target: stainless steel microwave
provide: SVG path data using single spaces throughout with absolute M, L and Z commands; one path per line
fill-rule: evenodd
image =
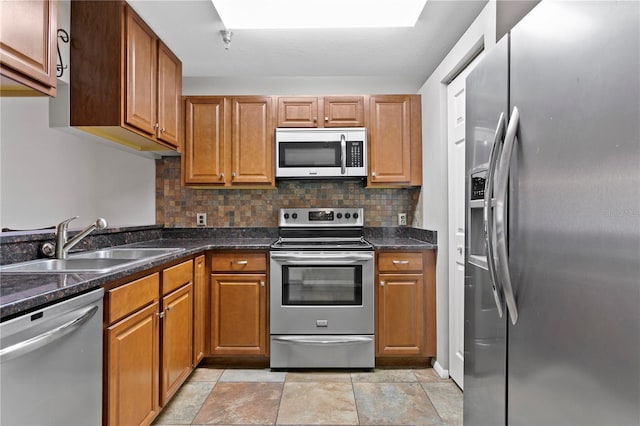
M 363 178 L 367 176 L 367 139 L 366 128 L 276 128 L 275 137 L 276 178 Z

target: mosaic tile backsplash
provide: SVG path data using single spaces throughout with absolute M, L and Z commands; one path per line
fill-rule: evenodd
M 180 157 L 164 157 L 156 161 L 156 224 L 163 224 L 167 227 L 196 227 L 196 213 L 207 213 L 207 227 L 277 227 L 278 208 L 313 207 L 363 207 L 365 211 L 365 227 L 386 227 L 397 226 L 397 213 L 406 212 L 408 216 L 408 223 L 411 224 L 417 203 L 420 188 L 366 189 L 361 182 L 351 181 L 279 181 L 276 189 L 203 189 L 181 186 Z

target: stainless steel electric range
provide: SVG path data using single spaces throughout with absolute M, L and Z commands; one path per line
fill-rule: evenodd
M 279 240 L 271 245 L 270 260 L 270 338 L 270 368 L 374 368 L 374 247 L 363 238 L 364 217 L 363 208 L 301 208 L 297 209 L 281 209 L 279 215 Z

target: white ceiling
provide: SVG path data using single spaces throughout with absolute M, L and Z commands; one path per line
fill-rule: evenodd
M 377 81 L 392 86 L 410 87 L 416 92 L 480 12 L 488 0 L 428 0 L 415 28 L 302 30 L 234 30 L 230 49 L 225 51 L 220 32 L 224 26 L 210 0 L 127 0 L 131 5 L 182 61 L 184 77 L 233 78 L 328 78 Z

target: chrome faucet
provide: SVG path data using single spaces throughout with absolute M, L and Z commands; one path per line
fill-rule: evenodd
M 68 237 L 67 232 L 69 223 L 80 216 L 76 216 L 65 220 L 58 224 L 56 228 L 56 241 L 55 246 L 51 243 L 43 244 L 42 251 L 45 255 L 54 256 L 58 259 L 66 259 L 69 251 L 72 248 L 91 232 L 96 229 L 103 229 L 107 227 L 107 221 L 103 218 L 98 218 L 94 224 L 92 224 L 69 240 L 67 240 Z

